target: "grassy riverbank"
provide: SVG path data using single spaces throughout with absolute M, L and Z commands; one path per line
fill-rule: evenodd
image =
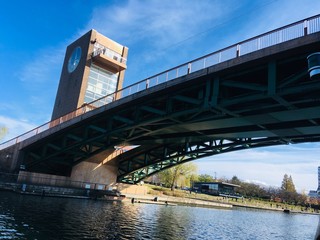
M 146 195 L 142 196 L 136 195 L 128 195 L 127 198 L 132 198 L 132 197 L 152 200 L 156 197 L 161 201 L 173 200 L 177 203 L 179 203 L 179 198 L 182 203 L 187 202 L 182 199 L 188 199 L 197 200 L 205 202 L 210 202 L 220 204 L 229 204 L 235 207 L 243 207 L 259 209 L 278 211 L 283 211 L 286 209 L 290 210 L 290 212 L 308 214 L 320 214 L 313 209 L 287 204 L 261 200 L 255 199 L 242 198 L 242 199 L 229 198 L 218 196 L 213 196 L 205 194 L 176 189 L 177 190 L 172 191 L 168 188 L 160 187 L 152 185 L 145 184 L 148 190 Z
M 305 207 L 254 199 L 241 198 L 237 199 L 218 196 L 213 196 L 205 194 L 176 189 L 177 190 L 172 191 L 168 188 L 161 187 L 153 185 L 145 184 L 141 186 L 134 185 L 138 188 L 140 187 L 144 189 L 144 191 L 140 191 L 137 189 L 134 191 L 124 193 L 121 195 L 110 194 L 109 192 L 96 190 L 79 189 L 56 187 L 28 185 L 25 190 L 21 190 L 22 188 L 21 184 L 5 183 L 0 184 L 0 190 L 5 191 L 11 191 L 22 194 L 29 195 L 36 195 L 48 197 L 69 197 L 87 199 L 97 199 L 111 201 L 130 201 L 134 198 L 135 202 L 145 203 L 162 204 L 168 203 L 168 205 L 180 204 L 194 206 L 200 206 L 231 209 L 233 207 L 242 207 L 268 210 L 279 211 L 290 210 L 290 212 L 308 214 L 319 214 L 319 212 L 311 208 L 305 208 Z M 158 201 L 154 201 L 156 197 Z

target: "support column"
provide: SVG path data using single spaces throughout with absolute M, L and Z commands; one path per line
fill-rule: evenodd
M 219 92 L 220 83 L 220 79 L 219 77 L 215 77 L 213 80 L 213 86 L 212 93 L 211 106 L 217 106 L 218 102 Z
M 277 78 L 276 73 L 276 62 L 274 61 L 272 61 L 268 63 L 268 95 L 270 96 L 274 96 L 276 93 L 276 82 Z

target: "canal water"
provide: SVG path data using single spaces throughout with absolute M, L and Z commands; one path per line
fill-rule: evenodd
M 181 206 L 170 206 L 147 204 L 116 203 L 101 201 L 60 198 L 56 198 L 33 196 L 27 196 L 6 192 L 0 192 L 0 239 L 36 239 L 40 240 L 55 239 L 155 239 L 177 240 L 182 239 L 220 239 L 224 240 L 231 239 L 291 239 L 313 239 L 318 226 L 319 217 L 315 215 L 287 214 L 280 212 L 262 211 L 243 209 L 224 210 L 209 208 Z

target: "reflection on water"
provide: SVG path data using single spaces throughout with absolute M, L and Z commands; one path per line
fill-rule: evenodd
M 247 210 L 243 209 L 225 210 L 208 208 L 138 204 L 124 203 L 114 203 L 99 201 L 55 198 L 45 198 L 30 196 L 23 196 L 6 192 L 0 192 L 0 239 L 122 239 L 221 239 L 313 239 L 317 228 L 318 216 L 311 215 L 287 214 L 275 212 Z
M 319 219 L 317 229 L 315 236 L 315 238 L 313 239 L 320 240 L 320 217 Z

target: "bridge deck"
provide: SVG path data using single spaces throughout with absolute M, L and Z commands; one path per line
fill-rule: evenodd
M 30 171 L 66 175 L 70 174 L 72 167 L 84 160 L 101 162 L 119 146 L 136 146 L 132 149 L 117 155 L 107 163 L 118 165 L 118 181 L 132 183 L 137 182 L 147 176 L 171 166 L 203 157 L 249 148 L 315 141 L 320 141 L 320 101 L 319 96 L 320 82 L 308 77 L 306 56 L 320 50 L 320 33 L 316 32 L 298 38 L 248 53 L 185 75 L 148 88 L 96 109 L 92 110 L 56 126 L 52 123 L 49 129 L 20 143 L 24 167 Z

